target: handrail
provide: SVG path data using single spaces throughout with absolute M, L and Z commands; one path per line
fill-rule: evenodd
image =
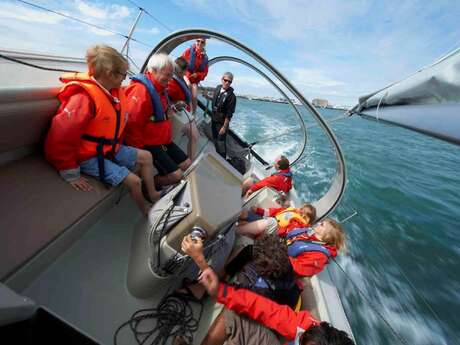
M 239 63 L 244 65 L 250 68 L 258 73 L 276 89 L 278 90 L 281 95 L 285 97 L 286 101 L 289 103 L 296 113 L 299 119 L 303 136 L 303 142 L 302 147 L 296 158 L 291 160 L 291 166 L 293 166 L 299 162 L 305 150 L 307 143 L 306 125 L 305 124 L 301 114 L 298 109 L 292 101 L 288 96 L 268 75 L 252 64 L 242 59 L 230 56 L 218 56 L 220 57 L 215 57 L 209 60 L 209 67 L 216 63 L 224 61 L 230 61 Z
M 169 54 L 182 43 L 201 37 L 206 37 L 213 38 L 226 43 L 242 51 L 254 59 L 272 73 L 300 102 L 305 108 L 309 110 L 314 118 L 328 137 L 332 144 L 335 152 L 337 164 L 336 174 L 331 184 L 329 190 L 318 200 L 311 203 L 317 208 L 318 220 L 322 219 L 334 210 L 343 196 L 346 183 L 346 173 L 345 160 L 342 151 L 334 134 L 325 121 L 318 112 L 290 82 L 284 76 L 259 54 L 238 41 L 230 37 L 220 33 L 206 29 L 185 29 L 170 34 L 158 43 L 147 57 L 142 67 L 141 71 L 145 71 L 148 61 L 153 54 L 158 53 L 164 53 Z

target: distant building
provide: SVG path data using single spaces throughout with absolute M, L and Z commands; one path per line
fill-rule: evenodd
M 324 108 L 328 106 L 329 104 L 330 103 L 326 100 L 324 99 L 313 99 L 312 101 L 312 105 L 318 107 Z

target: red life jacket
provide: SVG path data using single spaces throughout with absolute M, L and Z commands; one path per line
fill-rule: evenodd
M 61 100 L 68 97 L 72 85 L 77 85 L 83 88 L 89 95 L 93 101 L 95 106 L 95 116 L 89 123 L 82 138 L 78 151 L 78 161 L 84 161 L 97 155 L 99 161 L 105 157 L 114 155 L 118 151 L 120 146 L 119 141 L 125 128 L 127 122 L 128 116 L 126 109 L 126 102 L 124 92 L 119 88 L 119 101 L 117 104 L 114 98 L 108 94 L 86 73 L 68 73 L 61 76 L 60 80 L 66 84 L 61 89 L 58 94 L 58 98 Z M 99 165 L 101 181 L 104 181 L 103 165 Z
M 188 63 L 187 69 L 191 74 L 197 72 L 202 72 L 206 69 L 205 68 L 208 63 L 208 58 L 205 52 L 201 52 L 201 60 L 198 65 L 199 58 L 198 60 L 197 57 L 196 45 L 194 43 L 190 48 L 190 59 Z

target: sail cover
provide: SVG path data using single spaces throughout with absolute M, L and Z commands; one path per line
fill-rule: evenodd
M 452 52 L 430 65 L 421 69 L 412 75 L 373 93 L 359 98 L 359 102 L 350 112 L 368 116 L 405 127 L 455 143 L 460 145 L 460 47 Z

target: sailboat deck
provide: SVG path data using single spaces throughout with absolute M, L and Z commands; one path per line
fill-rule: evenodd
M 37 303 L 46 307 L 68 322 L 100 343 L 108 344 L 113 343 L 113 335 L 118 326 L 129 319 L 132 314 L 139 309 L 155 307 L 161 297 L 170 291 L 161 290 L 157 292 L 153 298 L 143 300 L 134 298 L 128 291 L 126 285 L 126 280 L 130 250 L 131 237 L 137 221 L 142 221 L 140 213 L 127 195 L 100 219 L 89 231 L 53 264 L 23 292 Z M 195 336 L 195 343 L 199 343 L 206 333 L 214 315 L 216 315 L 221 308 L 208 300 L 205 304 L 199 330 Z M 119 334 L 119 344 L 137 344 L 128 328 Z M 197 304 L 194 308 L 197 318 L 199 308 Z

